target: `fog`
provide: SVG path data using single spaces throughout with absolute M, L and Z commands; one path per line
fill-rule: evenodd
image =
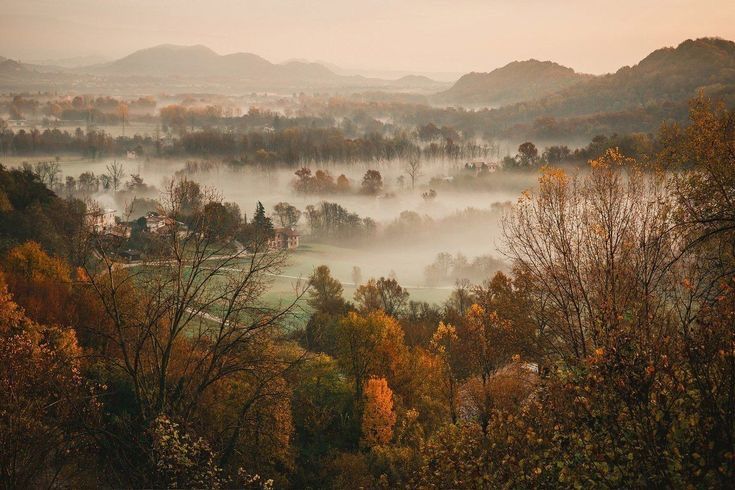
M 475 257 L 491 255 L 500 260 L 500 220 L 509 203 L 515 202 L 521 191 L 534 185 L 537 176 L 533 173 L 499 172 L 490 176 L 488 187 L 481 189 L 453 189 L 451 185 L 430 186 L 431 178 L 440 179 L 440 184 L 452 184 L 445 176 L 460 172 L 464 162 L 444 161 L 423 162 L 414 191 L 405 175 L 405 162 L 397 161 L 368 164 L 353 163 L 320 165 L 311 168 L 327 170 L 334 178 L 343 173 L 351 181 L 353 192 L 346 194 L 313 195 L 296 192 L 293 185 L 296 178 L 292 167 L 262 168 L 254 166 L 234 167 L 221 163 L 205 165 L 188 165 L 180 160 L 122 161 L 126 176 L 138 172 L 148 185 L 156 186 L 148 194 L 135 196 L 157 198 L 170 179 L 185 177 L 217 191 L 224 201 L 236 202 L 249 219 L 258 201 L 262 202 L 268 212 L 279 202 L 288 202 L 302 211 L 309 205 L 315 205 L 322 201 L 337 202 L 347 210 L 377 221 L 378 229 L 374 237 L 312 247 L 306 217 L 302 215 L 298 227 L 302 235 L 302 246 L 296 253 L 291 275 L 308 275 L 314 267 L 323 264 L 330 266 L 337 277 L 347 284 L 352 282 L 351 272 L 354 265 L 361 269 L 363 281 L 373 277 L 394 276 L 403 284 L 414 289 L 427 287 L 425 269 L 439 253 L 462 254 L 471 261 Z M 77 177 L 87 170 L 102 175 L 112 160 L 61 162 L 62 175 Z M 367 169 L 380 170 L 384 183 L 383 192 L 376 197 L 357 193 L 363 175 Z M 122 192 L 116 200 L 109 192 L 93 196 L 102 206 L 114 208 L 121 216 L 132 197 L 130 193 Z M 416 212 L 424 221 L 418 227 L 405 230 L 395 222 L 404 211 Z M 430 286 L 448 292 L 454 281 L 444 280 Z M 428 201 L 421 195 L 436 186 L 436 197 Z M 402 173 L 405 181 L 402 186 L 397 179 Z

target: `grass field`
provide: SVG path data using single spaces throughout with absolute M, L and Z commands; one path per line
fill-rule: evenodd
M 273 301 L 284 300 L 293 295 L 300 278 L 302 282 L 306 281 L 316 267 L 323 265 L 329 266 L 332 276 L 338 279 L 344 287 L 344 298 L 352 300 L 356 287 L 352 282 L 352 270 L 355 265 L 360 266 L 363 272 L 362 278 L 363 282 L 374 276 L 387 275 L 389 271 L 380 271 L 379 264 L 375 263 L 376 257 L 371 257 L 369 251 L 348 248 L 325 244 L 307 243 L 290 253 L 289 263 L 284 269 L 279 277 L 274 277 L 273 287 L 267 294 L 267 301 Z M 403 286 L 409 291 L 411 300 L 438 303 L 445 301 L 451 293 L 452 288 L 450 285 L 439 287 L 427 287 L 406 282 Z M 370 268 L 362 264 L 373 264 Z
M 303 290 L 306 282 L 316 267 L 323 265 L 329 266 L 333 276 L 339 280 L 343 285 L 344 290 L 343 295 L 345 299 L 352 301 L 357 286 L 351 282 L 352 269 L 356 259 L 371 260 L 370 253 L 362 250 L 323 244 L 308 243 L 289 253 L 288 263 L 282 270 L 280 274 L 270 277 L 271 283 L 269 288 L 262 298 L 265 303 L 272 306 L 282 305 L 286 306 L 295 300 L 299 290 Z M 427 287 L 418 285 L 402 284 L 409 292 L 411 300 L 433 303 L 442 303 L 451 295 L 452 287 L 448 285 L 441 287 Z M 294 327 L 306 321 L 311 313 L 306 301 L 306 297 L 302 297 L 296 306 Z M 363 275 L 363 283 L 373 276 Z M 211 313 L 217 316 L 217 310 L 213 309 Z M 237 268 L 237 260 L 231 265 Z

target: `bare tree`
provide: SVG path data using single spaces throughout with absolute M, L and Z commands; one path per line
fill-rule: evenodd
M 416 180 L 420 175 L 421 163 L 419 157 L 413 154 L 409 159 L 405 169 L 411 180 L 411 185 L 412 191 L 415 187 Z
M 186 187 L 172 182 L 164 196 L 161 212 L 170 221 L 144 263 L 129 267 L 118 262 L 102 240 L 94 242 L 94 260 L 85 265 L 90 285 L 102 303 L 111 328 L 97 333 L 111 344 L 109 366 L 128 379 L 132 387 L 138 418 L 149 423 L 162 413 L 174 416 L 184 424 L 195 420 L 203 399 L 215 384 L 234 377 L 245 379 L 251 388 L 238 410 L 238 417 L 220 437 L 220 465 L 226 465 L 232 456 L 251 409 L 261 397 L 273 396 L 272 384 L 300 359 L 279 355 L 274 346 L 281 326 L 291 318 L 304 290 L 297 289 L 292 300 L 276 306 L 268 305 L 261 299 L 274 275 L 279 273 L 286 257 L 285 252 L 268 248 L 266 237 L 260 237 L 234 252 L 228 244 L 214 239 L 204 212 L 207 204 L 221 201 L 215 193 L 206 190 L 195 200 L 180 194 L 190 192 Z M 178 219 L 187 219 L 188 229 L 178 223 Z M 190 206 L 183 209 L 184 200 Z
M 638 335 L 645 331 L 651 341 L 662 338 L 667 332 L 653 330 L 670 328 L 669 319 L 663 312 L 671 302 L 675 281 L 671 278 L 669 265 L 677 247 L 676 239 L 668 233 L 672 222 L 672 204 L 661 178 L 636 170 L 614 150 L 593 164 L 589 173 L 582 178 L 567 175 L 556 169 L 547 171 L 541 178 L 537 195 L 526 193 L 514 211 L 503 223 L 507 255 L 513 260 L 516 270 L 527 278 L 537 310 L 538 326 L 547 346 L 561 358 L 574 360 L 589 356 L 598 346 L 607 345 L 610 339 L 632 329 Z M 661 322 L 654 329 L 652 319 L 660 316 Z M 635 319 L 639 324 L 631 326 L 629 318 Z
M 122 164 L 115 161 L 111 164 L 108 164 L 106 168 L 106 175 L 109 183 L 109 187 L 116 193 L 119 189 L 120 185 L 122 184 L 122 180 L 125 174 Z
M 61 173 L 60 167 L 58 163 L 54 161 L 47 161 L 43 162 L 38 162 L 33 166 L 33 171 L 45 185 L 51 189 L 53 189 L 59 181 Z

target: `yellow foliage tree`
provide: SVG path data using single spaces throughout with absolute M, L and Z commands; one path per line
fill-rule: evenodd
M 368 380 L 364 389 L 365 397 L 365 404 L 362 419 L 362 444 L 368 447 L 372 447 L 387 444 L 392 440 L 393 428 L 396 422 L 396 415 L 393 409 L 393 393 L 388 384 L 385 378 L 372 378 Z
M 337 332 L 337 359 L 340 364 L 354 379 L 356 400 L 362 399 L 365 380 L 371 376 L 380 376 L 388 378 L 394 386 L 402 386 L 401 378 L 408 354 L 403 338 L 403 332 L 395 319 L 380 310 L 363 315 L 351 312 L 341 319 Z

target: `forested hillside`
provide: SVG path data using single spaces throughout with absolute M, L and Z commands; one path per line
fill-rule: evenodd
M 533 59 L 525 61 L 516 61 L 488 73 L 472 73 L 464 75 L 449 89 L 436 95 L 433 100 L 437 102 L 467 106 L 501 106 L 536 99 L 554 93 L 583 81 L 591 79 L 591 76 L 577 73 L 572 69 L 550 61 L 539 61 Z

